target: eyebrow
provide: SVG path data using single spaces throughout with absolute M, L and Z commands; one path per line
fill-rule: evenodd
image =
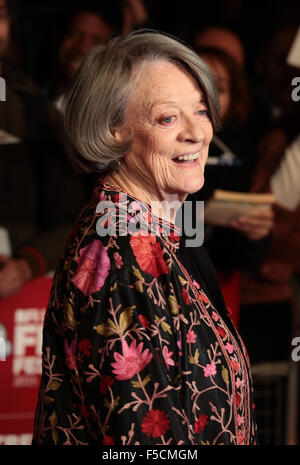
M 158 100 L 156 101 L 151 103 L 149 102 L 146 103 L 146 106 L 149 111 L 152 112 L 154 107 L 156 106 L 167 105 L 178 105 L 178 102 L 172 101 L 173 100 L 162 101 Z M 206 104 L 205 98 L 203 93 L 201 93 L 201 97 L 194 103 L 197 104 L 201 103 Z

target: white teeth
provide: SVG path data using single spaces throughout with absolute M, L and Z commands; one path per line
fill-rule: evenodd
M 179 160 L 194 160 L 198 158 L 199 157 L 199 153 L 195 153 L 197 154 L 188 154 L 182 155 L 176 158 Z

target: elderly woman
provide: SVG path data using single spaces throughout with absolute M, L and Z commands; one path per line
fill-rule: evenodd
M 96 47 L 88 54 L 66 99 L 65 122 L 77 164 L 85 171 L 101 173 L 91 201 L 81 213 L 56 271 L 44 325 L 43 354 L 43 371 L 34 429 L 33 444 L 149 444 L 254 444 L 256 435 L 252 397 L 252 383 L 246 350 L 228 315 L 214 270 L 202 247 L 187 247 L 180 230 L 168 213 L 170 203 L 181 205 L 188 194 L 199 190 L 204 182 L 204 168 L 214 127 L 218 124 L 218 102 L 213 77 L 204 62 L 191 50 L 174 39 L 152 31 L 140 31 L 114 39 L 105 47 Z

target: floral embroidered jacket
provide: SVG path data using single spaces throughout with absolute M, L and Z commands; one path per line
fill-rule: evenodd
M 44 323 L 42 365 L 43 369 L 32 444 L 90 444 L 121 445 L 136 444 L 147 445 L 170 444 L 253 444 L 257 441 L 252 402 L 252 384 L 247 353 L 225 309 L 217 280 L 203 248 L 191 249 L 188 256 L 176 227 L 150 214 L 150 206 L 127 195 L 106 184 L 101 179 L 95 188 L 92 200 L 83 210 L 67 243 L 65 251 L 56 271 Z M 140 232 L 125 234 L 124 228 L 134 222 L 143 226 Z M 104 236 L 103 229 L 111 233 Z M 106 204 L 106 210 L 98 207 Z

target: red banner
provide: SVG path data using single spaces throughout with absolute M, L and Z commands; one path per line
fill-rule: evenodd
M 48 277 L 41 277 L 33 280 L 24 286 L 18 294 L 8 298 L 0 300 L 0 445 L 30 444 L 32 436 L 34 413 L 37 401 L 41 370 L 41 352 L 43 319 L 49 296 L 52 278 Z

